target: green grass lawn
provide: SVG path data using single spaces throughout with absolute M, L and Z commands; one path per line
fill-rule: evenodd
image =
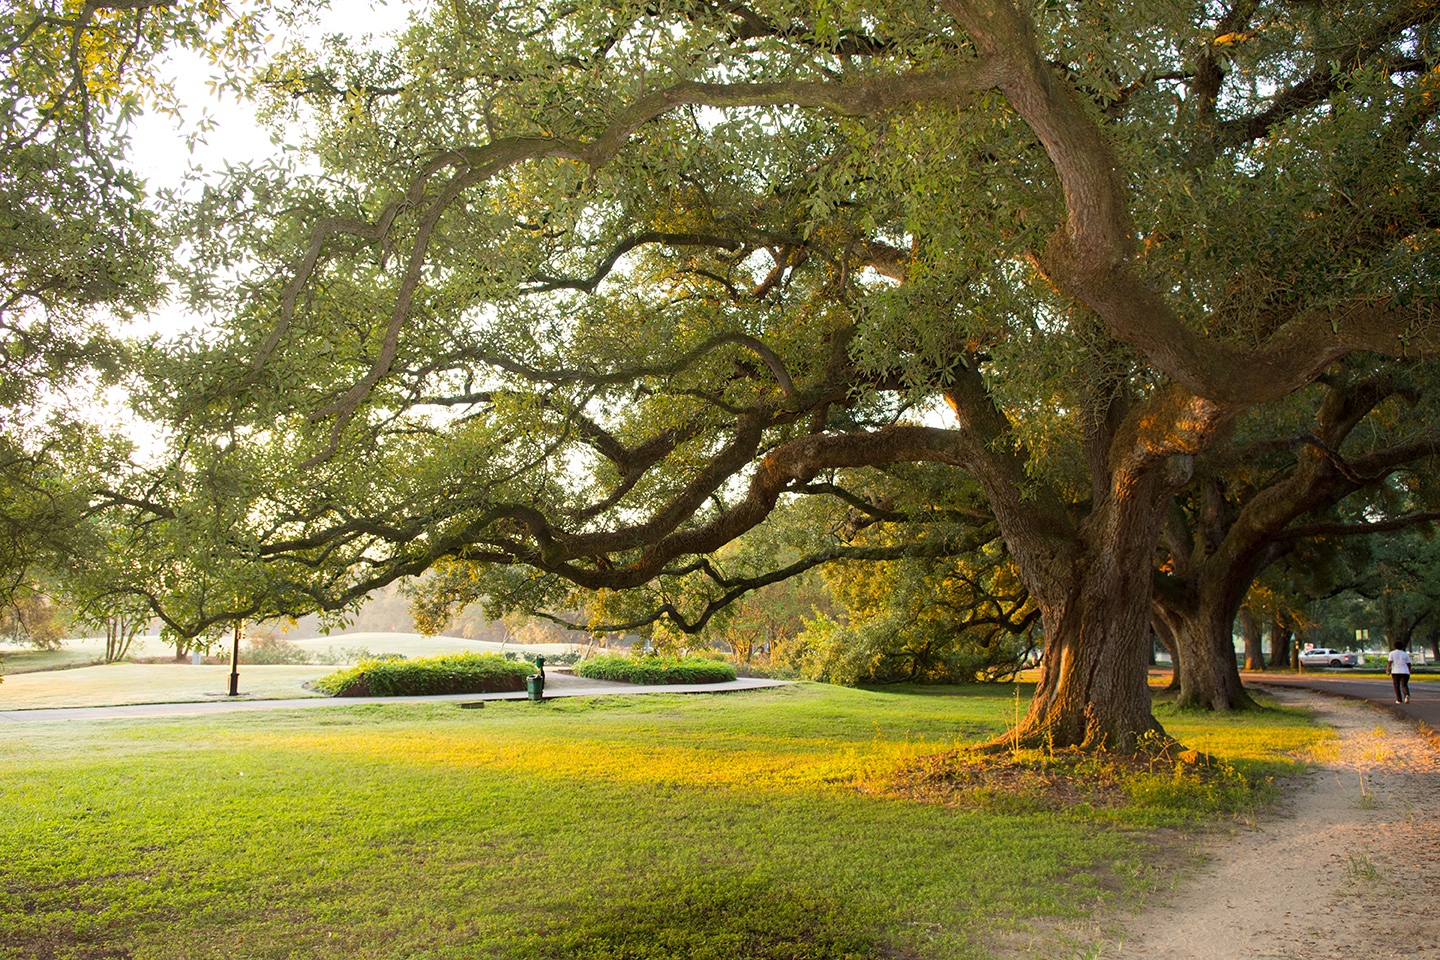
M 50 650 L 6 646 L 0 649 L 0 674 L 11 675 L 31 672 L 60 670 L 103 662 L 104 651 L 103 642 L 98 651 L 88 644 L 70 645 Z
M 721 696 L 660 696 L 493 703 L 474 711 L 447 704 L 354 706 L 169 720 L 10 724 L 0 732 L 0 958 L 634 958 L 978 958 L 1006 954 L 1051 958 L 1082 955 L 1092 913 L 1135 904 L 1170 880 L 1148 828 L 1183 823 L 1196 812 L 1161 789 L 1138 788 L 1107 803 L 1084 795 L 1060 807 L 1038 794 L 1018 803 L 992 792 L 939 791 L 922 800 L 894 787 L 924 758 L 1002 731 L 1015 706 L 1010 687 L 875 692 L 805 685 Z M 1274 710 L 1241 722 L 1166 715 L 1171 728 L 1256 777 L 1296 769 L 1296 758 L 1326 736 L 1298 712 Z M 1151 786 L 1183 780 L 1162 765 Z
M 104 638 L 69 639 L 57 650 L 41 651 L 25 648 L 1 648 L 3 680 L 0 684 L 0 710 L 198 701 L 208 700 L 228 691 L 229 665 L 176 662 L 103 664 Z M 411 658 L 442 653 L 501 652 L 502 644 L 451 637 L 393 633 L 354 633 L 297 641 L 295 645 L 318 654 L 366 649 L 374 653 L 397 653 Z M 245 663 L 242 653 L 240 691 L 262 699 L 281 699 L 317 696 L 302 685 L 336 670 L 336 665 L 254 665 Z M 158 636 L 138 637 L 131 654 L 137 658 L 170 657 L 174 649 L 161 645 Z M 517 655 L 564 653 L 572 648 L 563 644 L 507 645 L 502 648 Z
M 230 670 L 229 666 L 180 663 L 135 664 L 121 662 L 54 671 L 6 675 L 0 686 L 0 710 L 202 701 L 215 699 L 228 692 Z M 259 698 L 282 699 L 320 696 L 302 687 L 304 683 L 335 671 L 333 666 L 241 666 L 239 691 Z

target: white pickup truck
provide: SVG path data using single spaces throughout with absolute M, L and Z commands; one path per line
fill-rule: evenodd
M 1353 652 L 1343 652 L 1328 648 L 1313 648 L 1301 651 L 1299 655 L 1300 665 L 1307 667 L 1319 666 L 1340 667 L 1353 667 L 1359 664 L 1359 655 Z

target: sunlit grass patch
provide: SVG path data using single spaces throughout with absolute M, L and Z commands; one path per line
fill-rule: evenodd
M 991 803 L 947 803 L 872 789 L 882 779 L 1001 733 L 1013 712 L 1013 692 L 1000 687 L 867 692 L 804 684 L 744 694 L 498 703 L 467 711 L 448 704 L 349 706 L 220 717 L 11 726 L 0 739 L 0 957 L 329 958 L 730 958 L 980 960 L 1017 933 L 1040 941 L 1101 905 L 1135 901 L 1163 880 L 1149 862 L 1143 828 L 1155 820 L 1128 799 L 1104 807 L 1094 792 L 1063 805 L 1026 782 L 991 784 Z M 1036 782 L 1054 773 L 1035 755 Z
M 1199 819 L 1250 814 L 1276 796 L 1272 776 L 1245 776 L 1229 763 L 1192 751 L 1178 750 L 1148 755 L 1029 750 L 996 754 L 962 750 L 923 758 L 914 763 L 898 766 L 887 776 L 874 779 L 867 786 L 879 795 L 1008 813 L 1045 812 L 1074 819 L 1120 822 L 1149 826 L 1175 825 Z
M 330 755 L 429 768 L 483 769 L 519 773 L 532 777 L 658 785 L 792 789 L 858 784 L 876 769 L 1003 730 L 1003 698 L 955 698 L 962 715 L 946 718 L 943 704 L 923 700 L 927 710 L 908 700 L 834 688 L 815 687 L 721 696 L 664 695 L 632 700 L 567 698 L 539 706 L 525 702 L 494 702 L 465 716 L 466 722 L 423 726 L 392 724 L 345 729 L 302 723 L 237 734 L 237 747 L 290 751 L 298 755 Z M 764 718 L 755 716 L 748 705 L 764 703 Z
M 865 788 L 879 795 L 1005 812 L 1047 811 L 1064 816 L 1160 826 L 1224 816 L 1247 817 L 1276 798 L 1275 778 L 1302 773 L 1317 751 L 1333 739 L 1333 733 L 1315 724 L 1308 711 L 1278 707 L 1264 696 L 1259 709 L 1229 714 L 1182 712 L 1162 702 L 1154 710 L 1174 742 L 1159 738 L 1143 743 L 1137 755 L 1037 749 L 975 751 L 964 747 L 897 763 L 866 781 Z
M 1252 770 L 1265 775 L 1283 776 L 1303 772 L 1307 764 L 1336 737 L 1333 731 L 1316 723 L 1310 711 L 1303 708 L 1279 706 L 1268 694 L 1251 692 L 1259 705 L 1257 709 L 1225 713 L 1176 710 L 1172 702 L 1158 701 L 1153 705 L 1153 713 L 1169 734 L 1189 747 L 1207 754 L 1223 758 L 1243 772 Z

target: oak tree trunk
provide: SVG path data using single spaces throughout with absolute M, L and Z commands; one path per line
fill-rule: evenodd
M 1276 668 L 1284 668 L 1290 665 L 1290 650 L 1293 638 L 1293 632 L 1278 615 L 1272 620 L 1270 639 L 1270 655 L 1269 666 Z
M 1154 567 L 1163 516 L 1175 490 L 1189 480 L 1193 457 L 1173 453 L 1208 423 L 1206 404 L 1180 392 L 1163 392 L 1127 414 L 1127 399 L 1118 391 L 1088 425 L 1086 446 L 1092 489 L 1088 513 L 1081 520 L 1052 489 L 1031 487 L 1022 460 L 996 440 L 1010 436 L 1009 424 L 992 403 L 976 370 L 967 368 L 959 372 L 945 396 L 965 429 L 957 446 L 957 463 L 971 470 L 984 489 L 999 528 L 1028 591 L 1040 613 L 1045 637 L 1039 681 L 1025 718 L 990 746 L 1020 745 L 1131 752 L 1148 736 L 1166 737 L 1152 713 L 1147 667 L 1154 596 Z
M 1177 671 L 1180 686 L 1176 704 L 1181 708 L 1224 711 L 1246 709 L 1255 705 L 1241 683 L 1235 655 L 1232 629 L 1250 581 L 1245 571 L 1214 563 L 1193 570 L 1185 587 L 1161 592 L 1156 599 L 1156 618 L 1168 626 L 1180 655 Z
M 1164 730 L 1152 715 L 1146 655 L 1150 645 L 1154 550 L 1158 538 L 1159 478 L 1145 484 L 1134 498 L 1112 502 L 1092 516 L 1081 535 L 1077 561 L 1062 571 L 1056 563 L 1044 588 L 1035 592 L 1041 611 L 1045 634 L 1041 675 L 1027 715 L 1005 739 L 1021 744 L 1132 751 L 1146 734 L 1164 736 Z M 1030 570 L 1032 584 L 1045 580 L 1043 572 Z
M 1239 615 L 1245 653 L 1245 670 L 1264 671 L 1266 666 L 1262 641 L 1263 637 L 1260 623 L 1247 605 L 1240 609 Z
M 1192 605 L 1170 608 L 1169 616 L 1181 654 L 1179 708 L 1225 711 L 1251 708 L 1255 704 L 1242 685 L 1235 656 L 1232 631 L 1239 603 L 1224 596 L 1230 591 L 1206 590 L 1202 588 Z

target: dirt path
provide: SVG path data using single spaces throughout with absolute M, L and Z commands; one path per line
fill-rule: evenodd
M 1208 846 L 1208 863 L 1178 885 L 1170 903 L 1153 908 L 1129 920 L 1121 942 L 1099 954 L 1107 960 L 1251 960 L 1315 960 L 1406 957 L 1440 960 L 1440 763 L 1435 750 L 1409 726 L 1386 713 L 1362 705 L 1295 691 L 1278 691 L 1281 702 L 1306 704 L 1339 732 L 1339 740 L 1319 759 L 1325 766 L 1292 792 L 1281 815 Z

